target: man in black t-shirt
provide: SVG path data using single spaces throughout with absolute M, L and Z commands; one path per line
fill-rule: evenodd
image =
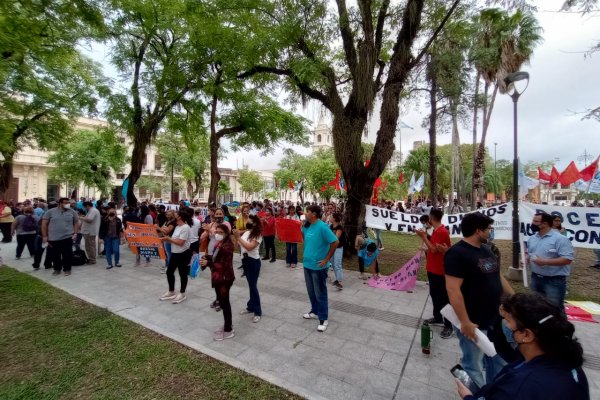
M 461 223 L 461 229 L 464 239 L 452 246 L 445 254 L 444 263 L 446 286 L 450 302 L 460 321 L 461 327 L 457 334 L 462 352 L 461 364 L 478 386 L 482 387 L 486 382 L 491 382 L 495 376 L 506 363 L 498 356 L 491 358 L 486 356 L 476 345 L 475 331 L 477 327 L 485 333 L 491 326 L 499 313 L 500 298 L 503 293 L 510 294 L 515 293 L 500 272 L 500 266 L 498 260 L 488 247 L 481 245 L 488 241 L 493 220 L 478 212 L 465 215 Z M 483 370 L 485 365 L 486 376 L 484 379 Z

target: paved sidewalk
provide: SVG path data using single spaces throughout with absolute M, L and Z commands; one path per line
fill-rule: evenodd
M 326 333 L 317 332 L 318 321 L 302 319 L 301 315 L 310 309 L 302 270 L 292 271 L 286 269 L 282 261 L 263 263 L 259 283 L 263 315 L 261 322 L 253 323 L 250 315 L 238 315 L 248 301 L 248 286 L 240 271 L 236 269 L 236 280 L 231 292 L 235 338 L 221 342 L 213 342 L 213 332 L 223 324 L 222 314 L 208 307 L 215 297 L 207 271 L 188 284 L 188 300 L 178 305 L 159 301 L 158 297 L 167 289 L 166 276 L 159 272 L 159 260 L 154 260 L 151 267 L 134 267 L 134 255 L 125 247 L 121 247 L 123 268 L 105 269 L 106 259 L 98 257 L 98 264 L 73 268 L 71 277 L 51 276 L 51 270 L 32 271 L 30 257 L 19 260 L 14 259 L 15 243 L 2 245 L 0 254 L 6 264 L 28 273 L 93 304 L 97 305 L 215 358 L 237 367 L 307 398 L 351 400 L 356 399 L 459 399 L 449 369 L 459 362 L 460 354 L 456 337 L 447 340 L 439 339 L 439 328 L 434 327 L 431 355 L 423 356 L 420 346 L 420 320 L 432 316 L 427 284 L 419 282 L 413 293 L 397 292 L 371 288 L 358 279 L 358 273 L 345 271 L 344 290 L 340 291 L 329 285 L 330 318 Z M 587 360 L 585 367 L 590 385 L 591 398 L 600 398 L 600 324 L 576 323 L 577 335 L 583 344 Z M 235 256 L 233 265 L 240 266 L 240 259 Z

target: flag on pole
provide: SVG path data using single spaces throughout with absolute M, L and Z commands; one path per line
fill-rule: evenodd
M 573 160 L 561 174 L 560 173 L 559 182 L 563 188 L 568 186 L 580 179 L 580 174 Z
M 401 184 L 403 184 L 404 179 L 403 174 L 403 172 L 400 172 L 398 183 Z
M 550 182 L 552 178 L 551 178 L 550 174 L 546 173 L 538 166 L 538 179 Z
M 294 190 L 294 185 L 292 179 L 290 179 L 289 182 L 289 188 L 293 190 Z
M 539 181 L 533 178 L 526 176 L 523 170 L 522 165 L 519 160 L 518 168 L 518 172 L 519 198 L 526 196 L 529 190 L 534 188 L 539 185 Z
M 415 176 L 414 171 L 409 182 L 408 195 L 409 195 L 413 194 L 415 191 L 415 187 L 414 189 L 415 183 Z
M 558 171 L 555 166 L 553 166 L 550 174 L 551 178 L 549 182 L 550 186 L 554 186 L 559 181 L 560 177 L 560 175 Z
M 581 170 L 580 173 L 581 179 L 585 182 L 592 180 L 595 174 L 598 169 L 598 162 L 600 157 L 599 157 L 588 166 Z
M 423 190 L 424 186 L 424 178 L 425 180 L 424 174 L 422 174 L 415 183 L 414 186 L 414 188 L 416 192 L 420 192 Z

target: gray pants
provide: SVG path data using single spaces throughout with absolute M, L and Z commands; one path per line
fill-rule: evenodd
M 97 252 L 96 243 L 96 235 L 84 234 L 85 250 L 85 251 L 90 263 L 96 263 Z

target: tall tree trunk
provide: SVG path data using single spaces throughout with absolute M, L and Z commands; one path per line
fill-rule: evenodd
M 4 161 L 0 161 L 0 198 L 2 198 L 10 186 L 11 181 L 13 176 L 13 160 L 15 152 L 13 151 L 5 151 L 1 153 L 4 158 Z
M 210 142 L 210 166 L 211 176 L 209 194 L 208 200 L 209 204 L 216 201 L 217 197 L 218 183 L 221 177 L 218 168 L 218 154 L 220 146 L 219 139 L 216 134 L 211 133 Z M 211 124 L 211 131 L 215 128 L 211 122 Z
M 128 176 L 129 182 L 128 181 L 127 200 L 126 198 L 127 204 L 131 207 L 137 207 L 138 200 L 134 193 L 134 187 L 141 176 L 146 147 L 150 144 L 152 135 L 151 130 L 145 127 L 134 134 L 134 139 L 133 143 L 134 145 L 131 158 L 131 170 Z
M 477 72 L 475 83 L 475 91 L 473 105 L 473 126 L 472 133 L 473 131 L 472 154 L 473 170 L 472 179 L 471 202 L 471 210 L 475 209 L 476 202 L 475 195 L 475 179 L 474 175 L 475 167 L 475 163 L 477 152 L 476 148 L 477 142 L 477 130 L 478 116 L 479 106 L 478 101 L 480 81 L 481 76 L 480 72 Z
M 450 193 L 448 197 L 449 203 L 448 214 L 453 204 L 455 190 L 457 193 L 457 198 L 459 198 L 458 194 L 459 190 L 456 181 L 460 175 L 458 171 L 459 164 L 460 140 L 458 130 L 458 107 L 455 99 L 450 99 L 450 103 L 452 122 L 452 131 L 451 154 L 451 172 Z
M 494 85 L 492 96 L 488 106 L 487 100 L 484 109 L 481 140 L 477 149 L 477 153 L 474 162 L 474 171 L 473 176 L 474 189 L 478 194 L 483 203 L 485 193 L 484 177 L 485 171 L 485 152 L 486 148 L 485 146 L 487 133 L 498 89 L 497 85 Z M 486 83 L 485 94 L 487 99 L 487 95 L 489 91 L 489 83 Z
M 436 155 L 436 135 L 437 113 L 437 80 L 434 72 L 430 77 L 431 86 L 430 89 L 430 105 L 429 128 L 429 166 L 430 188 L 430 198 L 432 202 L 432 207 L 437 208 L 437 198 L 438 194 L 437 187 Z

